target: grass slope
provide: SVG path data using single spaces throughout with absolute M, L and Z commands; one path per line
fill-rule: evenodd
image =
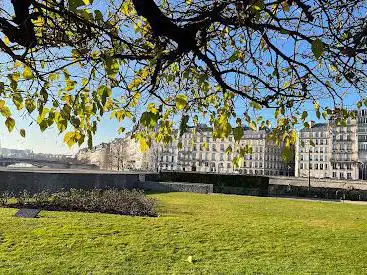
M 300 274 L 319 273 L 367 274 L 367 206 L 336 203 L 315 202 L 268 198 L 216 195 L 206 195 L 181 193 L 151 195 L 159 200 L 160 218 L 129 217 L 105 214 L 54 212 L 42 212 L 41 219 L 26 220 L 13 217 L 15 209 L 0 209 L 0 274 L 42 274 L 46 273 L 63 274 L 104 274 L 191 273 L 211 274 L 216 273 Z M 193 264 L 187 261 L 188 256 L 192 256 Z

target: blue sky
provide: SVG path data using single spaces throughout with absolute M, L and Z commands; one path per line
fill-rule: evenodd
M 42 133 L 36 123 L 31 124 L 32 120 L 29 116 L 22 117 L 20 113 L 13 111 L 13 116 L 17 123 L 16 128 L 12 133 L 9 133 L 4 124 L 4 118 L 0 117 L 0 141 L 1 147 L 20 149 L 31 149 L 36 152 L 49 153 L 73 154 L 78 151 L 79 147 L 75 146 L 70 149 L 64 144 L 63 139 L 64 134 L 58 134 L 58 131 L 54 128 L 48 129 Z M 99 124 L 98 130 L 94 140 L 94 144 L 98 144 L 102 142 L 107 142 L 112 140 L 118 136 L 117 129 L 122 126 L 126 127 L 130 125 L 123 125 L 114 120 L 110 120 L 108 114 L 106 114 Z M 349 95 L 343 100 L 346 107 L 350 106 L 354 103 L 355 104 L 357 97 Z M 262 110 L 262 116 L 266 119 L 272 120 L 273 116 L 273 110 Z M 19 129 L 23 128 L 26 130 L 26 138 L 22 138 L 19 133 Z M 245 111 L 244 108 L 238 105 L 236 110 L 240 115 Z M 308 111 L 313 111 L 312 104 L 304 106 L 304 109 Z M 315 117 L 313 112 L 310 112 L 310 119 L 317 120 Z M 327 101 L 323 101 L 324 106 L 329 104 Z M 10 0 L 6 0 L 6 5 L 10 4 Z

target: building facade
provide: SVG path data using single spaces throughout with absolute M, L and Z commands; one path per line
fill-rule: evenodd
M 282 147 L 275 145 L 275 143 L 269 140 L 269 136 L 268 131 L 263 130 L 257 131 L 253 131 L 249 129 L 244 129 L 244 134 L 239 143 L 235 143 L 233 135 L 231 135 L 227 138 L 223 139 L 214 139 L 212 136 L 212 130 L 202 125 L 201 127 L 189 130 L 180 137 L 177 142 L 164 146 L 160 150 L 160 170 L 192 171 L 220 173 L 237 173 L 253 175 L 294 175 L 294 169 L 293 162 L 287 164 L 283 162 L 281 157 Z M 240 162 L 239 167 L 233 166 L 233 160 L 238 154 L 236 148 L 247 146 L 252 147 L 252 153 L 245 156 L 244 160 Z M 182 144 L 181 149 L 177 144 Z M 230 147 L 231 151 L 226 150 Z
M 80 150 L 77 154 L 77 160 L 90 164 L 94 164 L 103 170 L 117 171 L 136 170 L 152 171 L 157 170 L 155 163 L 151 158 L 153 154 L 153 147 L 150 151 L 143 153 L 140 149 L 139 144 L 129 135 L 124 138 L 116 138 L 111 142 L 98 145 L 91 149 L 85 148 Z
M 367 169 L 367 143 L 367 114 L 365 110 L 360 110 L 355 118 L 348 118 L 345 126 L 336 125 L 335 120 L 331 119 L 328 123 L 320 124 L 315 124 L 309 128 L 305 128 L 300 131 L 296 157 L 296 176 L 304 177 L 321 178 L 347 179 L 352 180 L 363 179 L 362 175 L 364 170 Z
M 212 136 L 212 129 L 202 125 L 201 127 L 191 128 L 180 137 L 175 138 L 172 143 L 166 145 L 152 144 L 148 152 L 141 152 L 139 145 L 130 135 L 124 138 L 116 139 L 109 143 L 104 143 L 90 150 L 84 149 L 79 151 L 77 158 L 86 162 L 97 165 L 102 169 L 119 171 L 130 170 L 161 171 L 189 171 L 223 173 L 236 173 L 254 175 L 294 175 L 294 160 L 289 163 L 282 162 L 282 147 L 277 145 L 269 139 L 269 132 L 265 130 L 255 131 L 248 129 L 244 129 L 244 134 L 242 138 L 239 142 L 235 142 L 233 135 L 223 139 L 214 139 Z M 233 159 L 238 156 L 237 150 L 246 146 L 252 148 L 252 153 L 246 154 L 244 160 L 239 161 L 239 167 L 233 165 Z

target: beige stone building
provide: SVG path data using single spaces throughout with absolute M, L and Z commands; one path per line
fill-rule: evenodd
M 92 164 L 96 164 L 102 169 L 119 171 L 132 170 L 157 171 L 161 170 L 166 171 L 190 171 L 224 173 L 237 173 L 253 175 L 294 175 L 294 168 L 292 163 L 287 164 L 282 161 L 281 156 L 282 148 L 276 145 L 269 139 L 269 132 L 264 130 L 258 131 L 253 131 L 249 129 L 244 129 L 244 135 L 240 142 L 236 143 L 232 135 L 224 139 L 213 139 L 212 134 L 212 129 L 205 126 L 202 126 L 195 129 L 191 128 L 185 133 L 181 137 L 177 137 L 173 142 L 165 146 L 159 145 L 154 143 L 148 152 L 142 153 L 137 142 L 129 135 L 124 138 L 115 139 L 110 143 L 104 143 L 90 150 L 83 149 L 77 154 L 77 158 Z M 247 145 L 252 148 L 252 154 L 246 155 L 244 160 L 240 162 L 240 167 L 234 167 L 232 161 L 237 155 L 237 149 Z M 226 153 L 228 147 L 232 147 L 232 152 Z M 179 149 L 179 143 L 183 145 Z
M 97 146 L 90 150 L 86 148 L 80 150 L 77 154 L 77 159 L 84 162 L 97 165 L 100 169 L 107 170 L 117 171 L 134 170 L 153 170 L 155 167 L 151 167 L 153 163 L 150 159 L 151 152 L 142 153 L 140 149 L 139 144 L 129 135 L 124 138 L 120 138 L 116 139 L 109 143 L 103 143 Z
M 281 147 L 275 145 L 269 138 L 268 132 L 264 130 L 258 131 L 253 131 L 245 128 L 244 135 L 239 144 L 236 144 L 232 135 L 225 139 L 214 139 L 212 136 L 212 130 L 204 125 L 199 128 L 189 130 L 180 137 L 178 141 L 166 146 L 162 147 L 160 151 L 160 170 L 167 170 L 190 171 L 225 173 L 237 173 L 255 175 L 293 175 L 294 168 L 292 164 L 285 164 L 281 158 Z M 246 155 L 245 160 L 240 163 L 240 167 L 234 167 L 232 162 L 233 158 L 237 156 L 236 148 L 240 147 L 248 145 L 252 148 L 252 154 Z M 230 146 L 233 149 L 231 153 L 226 153 L 226 149 Z M 182 148 L 178 149 L 178 142 L 181 142 Z
M 360 161 L 364 151 L 359 152 L 359 147 L 364 148 L 358 144 L 358 138 L 363 139 L 363 134 L 360 133 L 364 128 L 357 122 L 361 119 L 347 119 L 347 126 L 337 126 L 332 119 L 327 123 L 314 125 L 310 128 L 305 128 L 300 131 L 296 160 L 296 176 L 318 178 L 325 178 L 346 179 L 355 180 L 359 178 Z
M 91 149 L 86 148 L 79 150 L 79 151 L 76 155 L 77 160 L 83 162 L 90 164 L 93 164 L 104 170 L 109 170 L 110 168 L 110 159 L 109 155 L 110 149 L 110 144 L 108 143 L 103 143 L 97 146 L 96 146 Z

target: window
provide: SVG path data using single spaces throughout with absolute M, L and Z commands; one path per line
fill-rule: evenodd
M 320 170 L 323 170 L 323 164 L 320 164 Z
M 224 154 L 222 152 L 220 155 L 220 160 L 223 161 L 224 159 Z
M 229 163 L 227 163 L 227 168 L 230 169 L 231 168 L 231 164 Z
M 344 173 L 342 172 L 340 172 L 340 179 L 344 179 Z
M 221 144 L 220 147 L 220 149 L 223 153 L 224 149 L 224 144 Z
M 315 169 L 318 170 L 318 164 L 315 164 Z
M 303 169 L 303 163 L 300 164 L 300 169 Z
M 216 145 L 214 144 L 212 144 L 212 151 L 216 151 Z
M 212 159 L 214 162 L 215 158 L 215 153 L 212 153 Z
M 351 173 L 347 173 L 347 177 L 348 179 L 352 179 Z
M 333 178 L 336 178 L 336 172 L 333 172 Z

